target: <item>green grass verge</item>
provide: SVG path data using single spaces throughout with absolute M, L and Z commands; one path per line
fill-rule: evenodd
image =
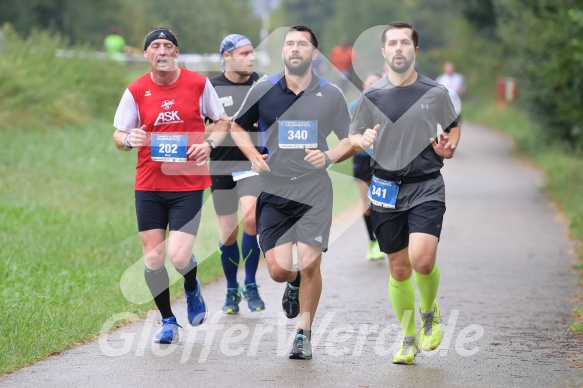
M 583 333 L 583 322 L 576 321 L 578 322 L 574 322 L 571 326 L 570 329 L 575 332 L 579 333 Z
M 548 140 L 541 127 L 532 122 L 523 112 L 512 106 L 498 106 L 493 103 L 487 104 L 470 102 L 464 106 L 463 115 L 467 120 L 480 123 L 497 129 L 511 136 L 515 143 L 518 151 L 525 154 L 544 172 L 546 179 L 544 190 L 550 200 L 556 203 L 566 216 L 569 224 L 570 237 L 579 242 L 583 241 L 583 189 L 583 158 L 581 152 L 574 151 L 554 140 Z M 579 249 L 578 255 L 579 261 L 573 268 L 583 271 L 583 250 Z M 576 321 L 570 328 L 574 331 L 583 333 L 583 322 Z M 583 279 L 583 272 L 581 272 L 580 284 Z M 579 319 L 583 318 L 580 314 Z
M 113 147 L 111 122 L 101 122 L 88 127 L 41 130 L 0 131 L 0 142 L 6 149 L 0 156 L 0 269 L 0 309 L 3 313 L 3 321 L 0 327 L 0 375 L 91 337 L 98 332 L 109 317 L 118 312 L 144 313 L 154 307 L 153 303 L 135 304 L 127 300 L 120 291 L 120 280 L 125 271 L 141 259 L 141 244 L 137 233 L 133 197 L 133 185 L 136 152 L 123 153 Z M 222 270 L 215 256 L 217 224 L 213 213 L 206 211 L 195 249 L 197 256 L 199 249 L 207 260 L 201 263 L 200 277 L 203 283 L 221 276 Z M 181 285 L 177 282 L 172 288 L 173 295 L 181 294 Z
M 142 279 L 141 246 L 136 227 L 133 193 L 136 152 L 120 152 L 113 146 L 111 121 L 103 121 L 81 127 L 0 131 L 0 144 L 4 145 L 0 158 L 0 287 L 0 310 L 3 314 L 0 329 L 0 375 L 91 338 L 100 331 L 103 324 L 116 313 L 129 312 L 144 316 L 147 311 L 155 307 L 153 303 L 137 304 L 127 300 L 120 289 L 120 281 L 125 274 L 148 292 Z M 198 274 L 204 284 L 223 275 L 216 249 L 218 238 L 218 223 L 207 191 L 200 231 L 193 251 L 202 262 Z M 335 179 L 335 210 L 340 211 L 358 198 L 358 192 L 351 176 L 350 160 L 334 167 L 341 175 Z M 182 297 L 181 282 L 175 282 L 170 290 L 173 297 Z M 171 279 L 179 276 L 171 269 Z

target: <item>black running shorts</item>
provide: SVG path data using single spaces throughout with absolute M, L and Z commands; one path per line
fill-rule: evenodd
M 199 191 L 179 192 L 135 191 L 135 200 L 138 228 L 139 232 L 155 229 L 161 229 L 175 231 L 180 231 L 194 235 L 197 234 L 201 218 L 201 212 L 203 201 L 204 190 Z
M 375 234 L 377 237 L 381 251 L 388 254 L 395 253 L 409 246 L 409 233 L 424 233 L 436 236 L 439 240 L 442 227 L 443 217 L 446 210 L 445 203 L 437 201 L 427 201 L 405 211 L 395 212 L 378 212 L 371 208 L 370 215 Z
M 329 176 L 325 174 L 315 179 L 292 183 L 262 183 L 261 187 L 262 191 L 258 198 L 256 210 L 257 230 L 260 247 L 264 253 L 277 246 L 291 242 L 295 243 L 300 242 L 310 246 L 321 247 L 323 252 L 327 251 L 332 218 L 332 186 Z

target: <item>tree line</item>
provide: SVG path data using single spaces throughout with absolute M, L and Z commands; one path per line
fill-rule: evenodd
M 541 147 L 549 140 L 561 143 L 579 152 L 583 149 L 583 3 L 578 0 L 455 0 L 459 7 L 473 34 L 471 40 L 473 46 L 467 42 L 462 45 L 471 57 L 488 54 L 488 59 L 481 62 L 482 68 L 473 68 L 474 72 L 495 70 L 517 78 L 519 86 L 519 103 L 529 114 L 532 119 L 542 127 L 548 139 L 540 139 Z
M 13 29 L 26 37 L 34 30 L 46 30 L 63 35 L 73 44 L 89 45 L 95 49 L 103 49 L 103 40 L 113 27 L 120 27 L 127 44 L 141 50 L 144 38 L 150 27 L 169 26 L 177 33 L 182 51 L 186 53 L 218 53 L 220 43 L 223 37 L 235 31 L 245 34 L 254 41 L 259 40 L 260 22 L 247 1 L 227 0 L 216 1 L 198 0 L 170 0 L 162 3 L 153 0 L 24 0 L 17 2 L 9 0 L 0 0 L 0 24 L 9 23 Z
M 345 0 L 327 0 L 316 2 L 308 0 L 282 0 L 275 16 L 281 25 L 302 22 L 317 27 L 325 54 L 343 38 L 355 43 L 362 32 L 373 25 L 386 25 L 389 21 L 399 20 L 411 23 L 420 31 L 421 56 L 417 59 L 420 71 L 433 78 L 440 72 L 442 63 L 451 59 L 460 71 L 466 75 L 472 92 L 480 97 L 487 95 L 494 96 L 497 76 L 511 76 L 516 78 L 519 88 L 518 102 L 543 129 L 549 138 L 540 140 L 542 145 L 549 140 L 560 142 L 575 150 L 583 150 L 583 2 L 579 0 L 437 0 L 429 2 L 414 0 L 395 1 L 375 0 L 360 2 Z
M 345 0 L 280 0 L 266 27 L 271 31 L 283 26 L 306 24 L 315 30 L 320 40 L 323 54 L 328 55 L 333 46 L 342 40 L 353 43 L 371 26 L 382 26 L 395 19 L 412 23 L 421 33 L 421 53 L 418 62 L 421 71 L 431 77 L 437 76 L 444 60 L 453 60 L 460 71 L 466 75 L 472 92 L 476 95 L 493 93 L 497 76 L 514 76 L 519 82 L 519 102 L 545 130 L 549 137 L 579 149 L 583 148 L 583 3 L 579 0 L 436 0 L 429 2 L 414 0 L 391 1 L 371 0 L 360 2 Z M 258 44 L 262 23 L 252 4 L 260 4 L 255 0 L 241 1 L 169 0 L 162 5 L 152 0 L 87 0 L 82 2 L 70 0 L 25 0 L 18 2 L 0 0 L 0 24 L 10 23 L 15 30 L 26 36 L 35 30 L 46 30 L 61 34 L 73 44 L 87 44 L 100 49 L 110 27 L 121 26 L 128 44 L 140 48 L 149 26 L 169 25 L 178 33 L 182 52 L 203 53 L 217 53 L 222 37 L 230 33 L 242 33 Z

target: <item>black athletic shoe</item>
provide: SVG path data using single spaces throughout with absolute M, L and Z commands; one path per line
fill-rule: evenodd
M 284 313 L 289 320 L 298 316 L 300 311 L 299 294 L 299 287 L 294 287 L 287 283 L 282 300 L 282 305 Z M 295 288 L 295 290 L 291 288 Z
M 290 359 L 294 359 L 311 360 L 312 358 L 312 349 L 310 341 L 308 337 L 302 334 L 296 334 L 296 338 L 294 340 L 292 348 L 290 351 L 289 356 Z

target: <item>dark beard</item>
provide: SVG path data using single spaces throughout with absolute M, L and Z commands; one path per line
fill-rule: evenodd
M 411 61 L 406 61 L 402 67 L 397 67 L 387 61 L 387 63 L 389 66 L 395 73 L 402 74 L 406 73 L 410 68 L 413 62 L 413 60 L 409 60 Z
M 309 60 L 302 61 L 299 65 L 295 66 L 291 65 L 286 58 L 285 60 L 284 58 L 284 62 L 289 74 L 299 76 L 306 74 L 312 63 L 311 58 L 307 59 Z

